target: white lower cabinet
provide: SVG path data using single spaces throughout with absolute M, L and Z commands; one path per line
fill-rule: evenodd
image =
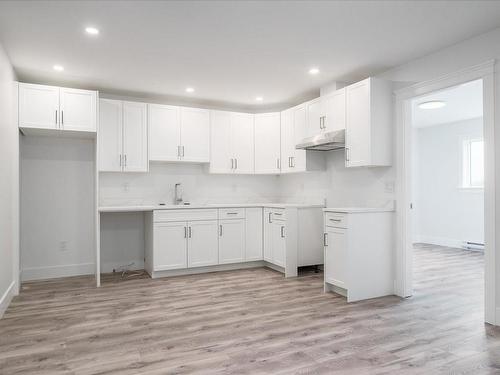
M 154 243 L 153 241 L 154 260 L 155 264 L 153 268 L 157 271 L 164 270 L 181 269 L 187 267 L 187 243 L 186 239 L 187 235 L 187 222 L 170 222 L 168 223 L 155 223 L 154 228 Z
M 263 260 L 263 209 L 259 207 L 252 208 L 246 208 L 245 233 L 245 261 L 259 261 Z
M 286 249 L 285 232 L 285 222 L 277 221 L 272 223 L 272 262 L 277 265 L 281 267 L 285 267 L 285 253 Z
M 392 234 L 393 212 L 387 211 L 376 212 L 372 211 L 343 212 L 327 211 L 324 215 L 324 273 L 325 291 L 331 291 L 347 297 L 347 302 L 351 302 L 393 294 L 392 243 Z
M 245 255 L 245 219 L 226 219 L 224 220 L 219 220 L 219 263 L 222 264 L 243 262 Z
M 218 264 L 218 249 L 217 226 L 217 220 L 208 220 L 206 221 L 196 221 L 188 222 L 187 231 L 187 241 L 188 267 L 194 267 L 209 266 Z

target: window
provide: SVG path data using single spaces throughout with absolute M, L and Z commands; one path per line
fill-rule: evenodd
M 484 143 L 483 139 L 466 139 L 463 143 L 463 154 L 462 177 L 462 188 L 484 188 Z

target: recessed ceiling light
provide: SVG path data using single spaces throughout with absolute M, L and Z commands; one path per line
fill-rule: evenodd
M 63 71 L 64 69 L 64 67 L 60 65 L 54 65 L 53 68 L 55 71 Z
M 436 101 L 431 101 L 423 102 L 418 104 L 418 107 L 422 109 L 436 109 L 444 107 L 447 104 L 443 101 L 435 100 Z
M 263 101 L 263 97 L 259 96 L 258 95 L 255 99 L 255 100 L 261 102 L 259 101 Z
M 188 87 L 184 90 L 189 93 L 193 93 L 195 91 L 194 88 L 190 87 Z
M 319 68 L 314 67 L 309 70 L 309 74 L 314 75 L 318 74 L 319 72 Z
M 99 34 L 99 30 L 97 28 L 93 27 L 86 27 L 85 30 L 86 33 L 92 35 L 97 35 Z

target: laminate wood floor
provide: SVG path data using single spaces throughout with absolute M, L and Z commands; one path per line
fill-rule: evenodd
M 322 274 L 307 273 L 296 279 L 285 279 L 277 272 L 263 268 L 152 280 L 145 277 L 122 282 L 108 276 L 102 288 L 94 288 L 92 278 L 80 277 L 24 284 L 20 296 L 16 297 L 0 322 L 0 374 L 22 374 L 346 374 L 483 374 L 500 373 L 500 330 L 483 323 L 483 257 L 481 253 L 420 245 L 415 250 L 415 296 L 405 300 L 389 297 L 349 304 L 340 296 L 322 293 Z

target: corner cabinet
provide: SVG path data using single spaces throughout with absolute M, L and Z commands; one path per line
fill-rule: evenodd
M 24 131 L 28 132 L 35 129 L 42 130 L 53 130 L 69 132 L 92 133 L 96 133 L 97 115 L 97 92 L 93 91 L 42 85 L 19 83 L 19 128 Z
M 391 82 L 374 78 L 369 78 L 346 87 L 346 129 L 345 162 L 346 167 L 375 166 L 391 166 L 392 150 L 391 134 L 392 126 L 392 97 Z
M 210 125 L 211 129 L 210 134 L 210 173 L 223 173 L 252 174 L 255 172 L 254 165 L 254 115 L 250 114 L 232 112 L 216 111 L 210 111 Z
M 148 152 L 147 107 L 146 103 L 117 101 L 118 100 L 101 99 L 99 113 L 100 119 L 99 123 L 98 146 L 99 151 L 98 156 L 99 171 L 122 172 L 148 172 Z
M 149 153 L 149 159 L 152 161 L 160 161 L 175 162 L 179 161 L 199 163 L 209 163 L 209 150 L 210 128 L 209 111 L 204 109 L 172 106 L 166 105 L 148 104 L 148 120 L 150 136 Z

